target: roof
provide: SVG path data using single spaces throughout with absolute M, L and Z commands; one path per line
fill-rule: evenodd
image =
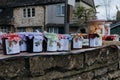
M 0 0 L 0 7 L 18 7 L 27 6 L 40 5 L 48 5 L 53 4 L 62 3 L 66 0 L 28 0 L 30 1 L 26 0 Z
M 0 0 L 0 7 L 18 7 L 27 6 L 40 5 L 48 5 L 53 4 L 62 3 L 66 1 L 64 0 L 28 0 L 30 1 L 26 0 Z M 94 7 L 94 0 L 76 0 L 76 2 L 81 1 L 82 1 L 87 4 L 93 7 Z
M 94 7 L 95 5 L 94 4 L 94 0 L 80 0 L 82 1 L 90 6 Z
M 118 23 L 111 24 L 110 28 L 111 26 L 111 29 L 118 27 L 120 27 L 120 22 L 116 22 Z

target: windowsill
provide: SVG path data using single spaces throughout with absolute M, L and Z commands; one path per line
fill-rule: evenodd
M 32 19 L 36 17 L 34 17 L 23 17 L 23 19 Z
M 55 16 L 58 17 L 65 17 L 63 16 Z

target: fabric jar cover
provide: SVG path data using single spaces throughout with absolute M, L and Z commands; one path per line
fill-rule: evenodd
M 82 48 L 82 42 L 83 38 L 81 34 L 77 33 L 79 34 L 74 34 L 73 37 L 73 47 L 72 45 L 73 49 L 78 49 Z
M 30 52 L 42 52 L 42 44 L 43 38 L 43 34 L 39 32 L 40 33 L 36 32 L 28 32 L 27 34 L 26 32 L 27 42 L 27 51 Z
M 57 51 L 57 44 L 58 38 L 57 34 L 53 33 L 46 33 L 44 34 L 47 39 L 47 51 Z
M 19 34 L 13 33 L 9 33 L 11 34 L 4 34 L 2 35 L 3 43 L 4 47 L 3 48 L 4 54 L 15 54 L 20 53 L 20 49 L 19 42 L 21 39 L 18 35 Z

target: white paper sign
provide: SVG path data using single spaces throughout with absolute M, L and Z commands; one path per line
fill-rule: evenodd
M 102 46 L 102 38 L 90 38 L 90 47 L 93 47 Z
M 21 40 L 20 43 L 20 51 L 27 51 L 27 45 L 25 41 L 23 40 Z
M 76 42 L 74 38 L 73 40 L 73 48 L 82 48 L 82 41 L 78 39 Z
M 64 47 L 64 39 L 61 39 L 58 41 L 59 45 L 58 47 L 57 45 L 57 50 L 60 51 L 62 51 Z
M 90 38 L 90 47 L 95 47 L 95 38 Z
M 56 41 L 52 41 L 48 39 L 47 46 L 47 51 L 57 51 L 57 42 Z
M 82 42 L 83 46 L 89 46 L 89 39 L 83 39 L 83 44 Z
M 64 39 L 64 43 L 63 50 L 68 51 L 69 49 L 69 44 L 70 44 L 68 39 Z
M 42 52 L 42 40 L 37 39 L 33 39 L 33 52 Z
M 74 6 L 75 6 L 75 0 L 68 0 L 68 4 Z
M 6 38 L 5 42 L 6 48 L 6 54 L 15 54 L 20 53 L 20 49 L 19 42 L 15 43 L 17 42 L 12 41 L 10 45 L 10 43 Z

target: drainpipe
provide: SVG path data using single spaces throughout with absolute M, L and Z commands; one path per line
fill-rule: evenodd
M 68 4 L 68 0 L 65 0 L 65 9 L 64 22 L 64 26 L 65 24 L 64 30 L 65 34 L 68 34 L 69 32 L 69 8 L 70 6 Z
M 46 31 L 47 27 L 46 29 L 46 6 L 43 6 L 44 10 L 44 23 L 43 27 L 44 25 L 43 31 Z

